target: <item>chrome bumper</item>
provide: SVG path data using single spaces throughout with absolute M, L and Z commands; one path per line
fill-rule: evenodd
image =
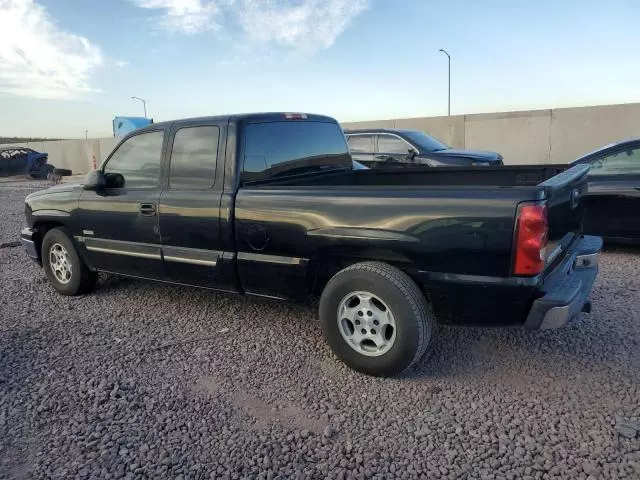
M 546 280 L 544 285 L 545 293 L 542 297 L 534 301 L 524 326 L 529 329 L 537 330 L 542 329 L 553 329 L 562 327 L 582 312 L 591 312 L 591 304 L 589 298 L 590 292 L 598 272 L 599 254 L 602 247 L 602 239 L 598 237 L 584 236 L 576 247 Z

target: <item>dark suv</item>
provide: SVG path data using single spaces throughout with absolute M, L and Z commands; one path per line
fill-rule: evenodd
M 414 165 L 423 166 L 495 166 L 503 165 L 503 157 L 497 152 L 454 149 L 421 131 L 401 129 L 364 129 L 360 130 L 345 130 L 348 142 L 353 159 L 369 167 Z

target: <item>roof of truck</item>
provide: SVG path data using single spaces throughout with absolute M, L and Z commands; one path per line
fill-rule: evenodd
M 176 123 L 225 122 L 232 120 L 236 122 L 253 123 L 281 121 L 289 120 L 292 121 L 301 121 L 308 120 L 337 123 L 334 118 L 327 116 L 309 113 L 297 112 L 266 112 L 262 113 L 250 113 L 197 117 L 171 120 L 163 122 L 154 123 L 137 130 L 136 132 L 148 130 L 154 130 L 159 128 L 163 128 L 171 124 Z

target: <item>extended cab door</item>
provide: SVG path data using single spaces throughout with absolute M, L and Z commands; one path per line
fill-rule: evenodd
M 155 279 L 165 278 L 161 255 L 161 246 L 157 212 L 160 189 L 159 174 L 166 129 L 160 127 L 134 134 L 122 142 L 106 161 L 102 168 L 107 179 L 107 187 L 94 191 L 84 190 L 81 195 L 77 214 L 79 235 L 75 239 L 84 245 L 83 253 L 92 266 L 103 271 Z
M 305 299 L 311 289 L 309 271 L 310 256 L 314 251 L 313 240 L 307 236 L 307 229 L 312 225 L 333 221 L 328 217 L 323 217 L 312 212 L 305 212 L 306 205 L 312 205 L 314 201 L 301 194 L 292 196 L 285 191 L 260 186 L 260 181 L 277 177 L 284 178 L 288 176 L 317 171 L 319 166 L 326 171 L 332 168 L 343 169 L 351 166 L 352 161 L 341 129 L 338 124 L 311 115 L 289 120 L 247 123 L 241 131 L 242 142 L 239 155 L 242 168 L 241 181 L 254 184 L 241 186 L 237 192 L 233 217 L 237 252 L 237 271 L 243 291 L 248 294 L 291 299 Z
M 209 288 L 235 291 L 235 271 L 231 271 L 232 261 L 227 259 L 228 269 L 225 268 L 220 227 L 220 203 L 223 186 L 226 126 L 224 122 L 201 123 L 196 121 L 175 123 L 172 129 L 164 168 L 165 172 L 159 206 L 159 219 L 165 268 L 169 279 L 176 282 Z M 224 274 L 225 270 L 231 270 L 230 274 Z
M 589 161 L 591 167 L 589 172 L 588 203 L 586 213 L 584 229 L 586 233 L 612 238 L 640 240 L 640 144 L 614 151 Z

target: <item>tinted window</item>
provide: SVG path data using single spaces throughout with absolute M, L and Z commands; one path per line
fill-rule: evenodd
M 596 159 L 589 162 L 591 166 L 589 173 L 593 175 L 604 175 L 627 174 L 631 173 L 640 174 L 640 147 L 621 151 L 617 153 Z
M 160 131 L 137 134 L 128 139 L 115 150 L 104 169 L 104 173 L 117 173 L 124 176 L 125 186 L 129 188 L 151 188 L 157 186 L 164 133 Z
M 219 128 L 215 126 L 199 126 L 179 129 L 175 134 L 170 161 L 169 186 L 173 189 L 200 190 L 209 188 L 214 184 L 217 158 L 217 153 L 219 138 Z
M 378 152 L 382 153 L 399 154 L 407 154 L 411 147 L 408 143 L 401 139 L 397 137 L 390 135 L 378 135 Z
M 245 129 L 244 180 L 257 180 L 272 176 L 303 173 L 315 170 L 334 168 L 351 168 L 352 164 L 343 132 L 337 124 L 320 122 L 304 121 L 289 121 L 268 123 L 248 124 Z
M 352 135 L 347 137 L 348 139 L 348 144 L 351 152 L 356 153 L 373 153 L 373 147 L 372 136 L 368 135 Z

